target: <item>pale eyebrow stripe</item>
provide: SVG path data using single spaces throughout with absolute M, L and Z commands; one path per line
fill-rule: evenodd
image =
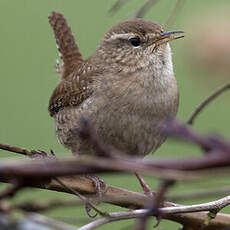
M 131 39 L 129 38 L 134 37 L 138 36 L 140 37 L 139 35 L 132 33 L 123 33 L 119 34 L 113 33 L 111 36 L 106 39 L 107 41 L 111 40 L 122 39 Z M 153 33 L 146 33 L 145 36 L 148 37 L 155 37 Z
M 107 39 L 106 38 L 107 41 L 111 40 L 120 39 L 128 39 L 134 36 L 138 36 L 132 33 L 128 33 L 118 34 L 115 33 L 113 34 Z

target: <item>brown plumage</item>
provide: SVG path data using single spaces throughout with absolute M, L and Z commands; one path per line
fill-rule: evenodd
M 49 17 L 49 22 L 53 29 L 55 35 L 56 43 L 58 47 L 59 52 L 64 63 L 64 67 L 62 71 L 62 78 L 68 77 L 71 72 L 73 72 L 76 67 L 76 65 L 81 65 L 82 61 L 83 63 L 84 61 L 76 43 L 71 30 L 62 14 L 58 12 L 53 12 Z
M 84 61 L 70 29 L 61 13 L 53 12 L 49 18 L 59 49 L 62 56 L 63 64 L 61 72 L 61 80 L 50 98 L 49 109 L 50 115 L 54 118 L 56 126 L 56 132 L 60 143 L 69 148 L 76 154 L 91 154 L 95 152 L 92 146 L 86 141 L 82 141 L 76 133 L 75 130 L 79 128 L 81 116 L 88 119 L 92 122 L 97 134 L 101 137 L 106 144 L 111 145 L 128 154 L 139 155 L 145 155 L 156 149 L 166 138 L 160 133 L 159 126 L 163 120 L 170 116 L 175 116 L 178 108 L 178 95 L 177 84 L 173 74 L 170 48 L 167 42 L 175 39 L 179 37 L 172 37 L 172 34 L 177 32 L 164 33 L 162 28 L 155 23 L 142 19 L 133 19 L 122 22 L 112 27 L 105 35 L 101 41 L 95 53 Z

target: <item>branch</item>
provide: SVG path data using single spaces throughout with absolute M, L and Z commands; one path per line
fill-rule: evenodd
M 7 151 L 16 153 L 27 156 L 39 155 L 43 155 L 44 153 L 43 151 L 35 150 L 30 150 L 23 148 L 21 148 L 19 147 L 6 144 L 0 143 L 0 149 Z
M 167 180 L 163 180 L 160 184 L 156 191 L 152 197 L 152 201 L 147 205 L 147 209 L 148 211 L 144 215 L 140 217 L 135 229 L 138 230 L 146 229 L 147 221 L 148 217 L 151 216 L 156 216 L 157 220 L 157 222 L 155 226 L 153 227 L 157 227 L 160 222 L 162 215 L 160 207 L 164 204 L 165 196 L 170 186 L 174 185 L 174 181 Z
M 210 211 L 211 210 L 220 210 L 226 206 L 230 204 L 230 196 L 228 196 L 221 199 L 212 202 L 201 204 L 187 206 L 167 207 L 163 208 L 159 208 L 159 212 L 163 214 L 164 216 L 168 214 L 177 214 L 181 213 L 182 214 L 190 212 Z M 94 221 L 78 229 L 79 230 L 91 230 L 101 226 L 107 223 L 120 220 L 130 219 L 137 218 L 141 218 L 146 215 L 149 215 L 150 213 L 148 209 L 139 209 L 141 210 L 136 210 L 125 212 L 114 212 L 109 214 L 110 217 L 101 218 Z M 219 223 L 214 226 L 219 228 L 224 227 L 229 227 L 230 222 L 227 225 L 223 223 L 221 224 Z M 208 225 L 205 229 L 209 229 Z M 193 223 L 190 223 L 191 226 L 193 226 Z
M 165 175 L 166 171 L 169 175 L 169 171 L 174 173 L 185 174 L 187 179 L 190 174 L 189 170 L 202 170 L 226 166 L 230 166 L 229 144 L 219 139 L 212 139 L 205 137 L 201 137 L 193 132 L 185 126 L 177 122 L 173 122 L 169 127 L 172 134 L 185 137 L 195 143 L 209 147 L 212 151 L 208 154 L 194 159 L 174 160 L 143 160 L 132 158 L 131 160 L 128 156 L 120 157 L 122 152 L 118 158 L 98 157 L 83 157 L 77 159 L 73 157 L 69 158 L 45 159 L 21 161 L 23 160 L 3 162 L 0 163 L 0 181 L 10 182 L 11 178 L 19 178 L 26 179 L 29 186 L 67 192 L 70 193 L 70 190 L 65 188 L 52 179 L 52 177 L 90 173 L 113 172 L 121 171 L 124 172 L 140 172 L 147 175 L 152 175 L 158 172 L 158 175 Z M 150 202 L 148 197 L 139 194 L 109 186 L 107 191 L 102 196 L 103 201 L 108 203 L 130 208 L 143 208 Z M 197 227 L 205 222 L 207 213 L 201 213 L 175 214 L 169 213 L 163 217 L 185 225 L 190 222 L 195 223 Z M 92 181 L 85 182 L 83 178 L 79 177 L 66 177 L 61 179 L 67 185 L 82 194 L 96 194 Z M 230 216 L 219 214 L 209 225 L 210 227 L 225 223 L 230 223 Z M 172 206 L 171 203 L 165 202 L 165 205 Z M 106 156 L 114 156 L 114 154 L 110 153 Z M 98 148 L 102 147 L 98 142 Z M 184 169 L 188 173 L 183 173 Z M 109 151 L 115 151 L 113 149 Z
M 209 172 L 210 173 L 209 169 L 218 168 L 225 167 L 225 168 L 230 166 L 230 154 L 224 154 L 220 151 L 211 153 L 202 157 L 180 159 L 174 160 L 175 159 L 167 160 L 148 160 L 124 158 L 118 159 L 112 159 L 101 157 L 92 157 L 94 156 L 77 158 L 73 157 L 67 157 L 57 158 L 58 160 L 47 159 L 45 160 L 23 160 L 0 162 L 0 179 L 4 179 L 7 181 L 14 178 L 20 178 L 31 179 L 35 181 L 47 179 L 47 180 L 53 177 L 77 175 L 102 173 L 127 172 L 132 173 L 139 172 L 145 175 L 153 176 L 165 179 L 185 180 L 192 179 L 199 179 L 204 176 Z M 189 172 L 185 174 L 183 171 Z M 200 172 L 204 172 L 204 175 Z M 190 173 L 191 175 L 185 175 Z M 206 172 L 205 169 L 208 169 Z
M 196 133 L 177 120 L 173 119 L 166 122 L 164 127 L 166 127 L 163 131 L 168 135 L 175 136 L 179 138 L 184 139 L 197 144 L 203 148 L 209 150 L 209 154 L 202 157 L 198 157 L 190 159 L 188 158 L 180 160 L 144 160 L 137 158 L 131 158 L 118 150 L 106 147 L 90 130 L 89 126 L 85 122 L 85 130 L 80 134 L 93 143 L 102 154 L 103 157 L 84 156 L 80 158 L 71 157 L 67 158 L 59 158 L 53 159 L 45 158 L 34 161 L 19 160 L 11 162 L 0 162 L 0 177 L 11 179 L 22 177 L 35 179 L 44 178 L 51 179 L 49 178 L 53 177 L 82 174 L 87 173 L 118 172 L 116 171 L 129 172 L 139 172 L 148 175 L 153 175 L 163 179 L 182 180 L 195 179 L 193 178 L 202 176 L 198 170 L 226 167 L 230 166 L 230 144 L 222 139 L 218 137 L 202 136 Z M 21 152 L 31 155 L 32 151 L 18 148 L 13 146 L 7 146 L 7 150 Z M 184 169 L 186 171 L 196 170 L 196 172 L 187 174 L 183 174 Z
M 229 83 L 225 85 L 219 89 L 215 91 L 209 96 L 200 104 L 197 107 L 190 117 L 187 122 L 187 124 L 192 125 L 193 125 L 195 119 L 207 105 L 220 95 L 226 91 L 230 89 L 230 83 Z
M 144 16 L 150 8 L 154 6 L 154 5 L 160 1 L 161 0 L 146 0 L 146 1 L 140 8 L 140 9 L 135 12 L 134 17 L 136 18 L 140 18 L 144 17 Z M 172 24 L 176 17 L 178 13 L 181 9 L 185 0 L 177 0 L 176 4 L 171 13 L 166 21 L 164 28 L 165 26 L 165 28 L 171 24 Z M 113 6 L 109 9 L 109 13 L 111 14 L 115 14 L 128 0 L 117 0 Z
M 117 0 L 113 6 L 109 9 L 109 13 L 111 14 L 115 14 L 118 10 L 119 12 L 119 9 L 129 0 Z
M 188 141 L 198 145 L 200 147 L 207 153 L 207 152 L 211 153 L 213 151 L 219 151 L 220 154 L 230 155 L 230 143 L 225 140 L 221 137 L 215 136 L 202 135 L 198 134 L 195 132 L 189 127 L 179 121 L 175 119 L 168 119 L 164 124 L 162 131 L 167 135 L 178 138 L 179 139 Z
M 148 10 L 158 2 L 160 1 L 158 0 L 147 0 L 141 7 L 134 15 L 135 18 L 141 18 L 146 14 L 147 10 Z
M 12 185 L 11 185 L 4 190 L 4 191 L 0 193 L 0 200 L 7 197 L 13 197 L 18 191 L 24 187 L 24 182 L 20 180 L 13 180 L 12 183 Z
M 3 149 L 11 152 L 15 152 L 20 154 L 30 156 L 28 157 L 33 157 L 36 155 L 38 155 L 40 157 L 48 157 L 48 154 L 42 151 L 38 151 L 32 150 L 23 149 L 19 147 L 12 146 L 4 144 L 0 144 L 0 149 Z M 93 204 L 83 196 L 79 193 L 70 187 L 69 187 L 59 179 L 58 178 L 54 178 L 57 182 L 58 183 L 65 188 L 65 189 L 70 190 L 71 193 L 76 195 L 85 203 L 86 207 L 90 207 L 93 209 L 102 216 L 106 216 L 106 213 L 102 212 Z M 5 190 L 4 192 L 0 193 L 0 199 L 4 198 L 8 196 L 12 196 L 25 185 L 24 184 L 19 178 L 18 180 L 16 180 L 14 184 Z M 90 213 L 88 212 L 87 212 L 90 217 L 91 217 Z M 53 151 L 52 154 L 54 154 Z
M 167 19 L 164 26 L 166 28 L 170 25 L 172 25 L 174 23 L 175 19 L 182 7 L 185 2 L 185 0 L 177 0 L 176 4 L 171 13 Z
M 81 201 L 84 202 L 88 216 L 91 217 L 95 217 L 90 214 L 90 210 L 91 208 L 96 211 L 97 214 L 95 215 L 100 214 L 102 216 L 107 216 L 109 215 L 105 212 L 103 212 L 96 207 L 93 203 L 83 196 L 77 191 L 75 190 L 71 187 L 66 184 L 61 180 L 58 178 L 54 178 L 54 180 L 62 186 L 67 190 L 68 190 L 73 194 L 80 198 Z M 89 206 L 89 210 L 87 209 Z
M 106 193 L 102 194 L 102 198 L 99 200 L 102 202 L 108 203 L 122 207 L 131 208 L 141 208 L 145 207 L 147 203 L 151 202 L 151 199 L 147 196 L 141 193 L 134 192 L 120 188 L 111 186 L 108 186 L 108 189 Z M 82 194 L 96 194 L 95 188 L 91 180 L 83 177 L 61 177 L 62 181 L 66 184 Z M 177 222 L 183 225 L 191 221 L 198 226 L 204 223 L 207 213 L 186 213 L 184 214 L 168 214 L 164 216 L 164 218 Z M 70 191 L 66 189 L 55 181 L 51 179 L 51 182 L 47 184 L 41 184 L 41 183 L 32 185 L 30 186 L 34 187 L 62 192 L 70 193 Z M 210 230 L 211 230 L 213 226 L 218 226 L 223 223 L 226 227 L 226 223 L 230 224 L 230 215 L 218 214 L 215 219 L 211 221 L 210 226 Z M 172 206 L 173 204 L 168 202 L 164 202 L 165 206 Z
M 141 159 L 133 159 L 127 158 L 113 159 L 101 157 L 85 156 L 80 158 L 72 157 L 65 157 L 54 159 L 40 159 L 34 160 L 24 159 L 2 162 L 0 162 L 0 179 L 4 179 L 8 181 L 15 178 L 26 178 L 28 183 L 30 178 L 32 182 L 43 180 L 47 178 L 47 180 L 53 177 L 66 176 L 88 174 L 96 174 L 108 172 L 112 173 L 117 172 L 140 172 L 146 175 L 152 175 L 161 178 L 180 180 L 197 179 L 199 175 L 194 173 L 194 175 L 187 175 L 177 170 L 175 170 L 178 166 L 180 169 L 180 162 L 176 161 L 169 161 L 165 160 L 153 161 L 148 160 L 144 161 Z M 222 164 L 227 165 L 228 161 L 223 159 L 220 163 L 216 158 L 217 165 Z M 195 165 L 199 159 L 193 161 L 192 163 Z M 172 170 L 166 170 L 171 167 L 175 168 Z M 189 163 L 189 160 L 184 160 L 185 162 Z M 214 162 L 214 159 L 209 160 Z
M 164 209 L 163 207 L 163 213 L 169 214 L 176 213 L 186 213 L 193 212 L 208 211 L 215 210 L 219 211 L 225 207 L 230 204 L 230 195 L 223 198 L 213 201 L 207 203 L 191 205 L 187 206 L 167 207 L 169 208 Z
M 159 1 L 160 0 L 146 0 L 146 1 L 140 8 L 140 9 L 135 12 L 134 17 L 136 18 L 140 18 L 144 16 L 149 9 Z M 117 0 L 113 6 L 109 9 L 109 13 L 113 14 L 117 12 L 128 0 Z

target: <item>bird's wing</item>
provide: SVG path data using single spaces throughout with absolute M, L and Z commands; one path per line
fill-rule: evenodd
M 68 24 L 62 13 L 58 12 L 52 12 L 49 17 L 49 21 L 54 33 L 57 45 L 63 61 L 63 64 L 61 72 L 61 80 L 60 82 L 53 92 L 49 102 L 49 112 L 52 117 L 60 110 L 66 107 L 79 105 L 92 94 L 91 83 L 92 81 L 89 73 L 86 77 L 84 73 L 91 72 L 89 67 L 83 59 L 75 40 L 73 35 L 71 29 Z
M 73 74 L 68 77 L 69 78 L 63 79 L 61 81 L 55 89 L 52 94 L 49 102 L 49 107 L 48 109 L 51 116 L 54 116 L 57 112 L 66 107 L 77 106 L 79 105 L 91 95 L 93 91 L 91 86 L 92 82 L 92 80 L 89 75 L 87 78 L 83 75 L 82 75 Z

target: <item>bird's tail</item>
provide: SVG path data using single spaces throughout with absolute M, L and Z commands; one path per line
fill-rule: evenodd
M 71 29 L 62 13 L 53 11 L 49 17 L 49 22 L 54 32 L 55 37 L 58 48 L 59 53 L 61 58 L 63 62 L 62 70 L 60 72 L 62 78 L 64 78 L 68 76 L 73 70 L 76 65 L 80 64 L 83 60 L 82 56 L 73 36 Z

